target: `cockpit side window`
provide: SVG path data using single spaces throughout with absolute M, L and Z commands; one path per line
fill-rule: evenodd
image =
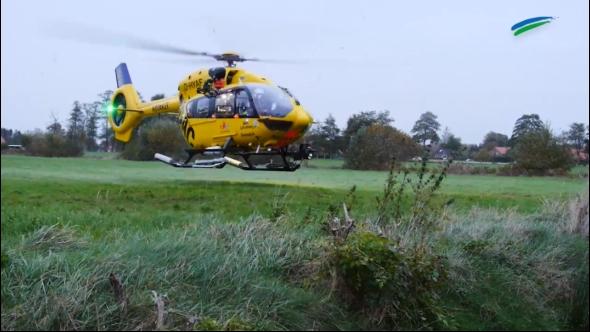
M 258 117 L 254 109 L 253 104 L 250 97 L 248 92 L 245 90 L 240 90 L 236 92 L 235 103 L 236 101 L 236 112 L 240 118 L 249 118 Z
M 234 113 L 234 101 L 235 97 L 233 92 L 227 92 L 221 94 L 216 97 L 215 102 L 215 117 L 220 118 L 229 118 L 233 117 Z
M 285 117 L 293 108 L 290 96 L 282 90 L 276 87 L 267 85 L 257 84 L 249 84 L 247 87 L 251 95 L 257 112 L 259 116 Z

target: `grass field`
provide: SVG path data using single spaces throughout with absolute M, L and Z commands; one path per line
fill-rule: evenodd
M 158 162 L 134 162 L 121 160 L 84 158 L 75 159 L 65 158 L 58 159 L 17 156 L 2 156 L 2 179 L 28 180 L 54 183 L 58 181 L 69 181 L 127 185 L 140 184 L 147 182 L 157 185 L 201 186 L 203 181 L 222 181 L 226 183 L 262 183 L 272 185 L 280 185 L 297 186 L 288 189 L 303 192 L 310 190 L 329 189 L 344 192 L 354 185 L 362 192 L 373 198 L 375 192 L 382 190 L 387 172 L 369 171 L 357 171 L 328 168 L 323 167 L 325 162 L 321 160 L 318 168 L 303 168 L 293 173 L 279 172 L 245 172 L 229 166 L 220 170 L 194 169 L 174 169 Z M 486 207 L 513 207 L 525 211 L 533 211 L 544 199 L 566 198 L 585 189 L 585 180 L 560 177 L 514 177 L 449 175 L 442 189 L 443 196 L 452 198 L 459 207 L 471 208 L 474 204 Z
M 308 162 L 309 167 L 314 168 L 343 169 L 344 161 L 340 159 L 314 159 Z M 465 165 L 471 168 L 484 168 L 494 170 L 507 165 L 507 163 L 478 162 L 454 161 L 454 164 Z M 578 178 L 584 178 L 588 177 L 589 171 L 588 165 L 576 165 L 567 172 L 567 177 Z M 427 164 L 430 169 L 442 167 L 443 163 L 442 161 L 431 161 Z M 413 161 L 411 162 L 404 162 L 404 165 L 415 169 L 419 167 L 421 163 Z M 104 157 L 113 158 L 112 154 L 103 154 L 100 156 Z
M 220 170 L 181 170 L 154 162 L 132 162 L 113 159 L 108 155 L 96 155 L 84 158 L 39 158 L 20 156 L 2 156 L 2 213 L 2 329 L 205 329 L 208 325 L 231 329 L 379 329 L 379 325 L 343 305 L 329 288 L 314 287 L 314 277 L 306 268 L 321 258 L 327 240 L 321 229 L 329 206 L 340 204 L 353 184 L 359 188 L 354 213 L 359 220 L 373 216 L 376 197 L 383 187 L 387 173 L 344 170 L 321 164 L 292 173 L 274 172 L 247 172 L 227 167 Z M 433 240 L 438 251 L 450 260 L 450 282 L 442 301 L 452 320 L 442 327 L 457 329 L 568 329 L 587 326 L 588 238 L 565 231 L 569 218 L 566 200 L 587 189 L 587 179 L 522 177 L 473 176 L 448 176 L 436 201 L 449 207 L 444 224 Z M 108 277 L 111 272 L 119 277 L 129 300 L 124 309 L 113 295 Z M 163 328 L 159 325 L 153 299 L 163 298 L 167 313 Z

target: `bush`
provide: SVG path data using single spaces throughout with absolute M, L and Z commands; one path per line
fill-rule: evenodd
M 349 215 L 349 207 L 354 201 L 354 189 L 350 192 L 343 206 L 344 217 L 337 217 L 333 207 L 328 216 L 328 228 L 333 236 L 333 241 L 329 250 L 327 266 L 333 279 L 332 284 L 340 298 L 356 311 L 361 311 L 368 319 L 381 328 L 405 329 L 410 328 L 430 328 L 434 327 L 449 328 L 445 311 L 440 303 L 439 298 L 447 279 L 447 263 L 445 257 L 434 254 L 428 240 L 435 230 L 440 210 L 431 204 L 433 196 L 440 186 L 446 174 L 448 164 L 437 172 L 427 174 L 426 159 L 423 160 L 417 179 L 412 181 L 408 174 L 408 170 L 395 169 L 395 163 L 391 166 L 388 178 L 382 195 L 377 197 L 376 220 L 360 226 L 361 230 L 354 232 L 357 227 L 354 221 Z M 402 202 L 406 192 L 413 191 L 413 198 L 408 206 Z
M 475 154 L 474 159 L 474 160 L 482 162 L 488 162 L 492 160 L 492 157 L 490 152 L 486 147 L 482 148 Z
M 449 166 L 447 173 L 449 174 L 468 175 L 485 175 L 496 174 L 496 167 L 482 166 L 478 166 L 470 165 L 462 163 L 454 163 Z
M 48 157 L 74 157 L 81 156 L 84 151 L 81 143 L 68 138 L 64 134 L 46 132 L 48 133 L 37 132 L 39 133 L 27 134 L 23 135 L 22 141 L 25 148 L 30 155 Z
M 420 148 L 408 135 L 392 127 L 378 124 L 375 124 L 368 127 L 361 128 L 352 137 L 350 141 L 349 147 L 345 154 L 345 158 L 344 168 L 357 169 L 385 170 L 389 167 L 390 161 L 394 158 L 398 160 L 407 160 L 419 154 Z
M 177 124 L 175 118 L 163 116 L 161 117 L 156 117 L 144 120 L 144 122 L 135 132 L 130 142 L 126 144 L 121 154 L 121 158 L 132 160 L 154 160 L 154 153 L 161 153 L 176 158 L 182 158 L 187 156 L 184 150 L 188 147 Z
M 360 231 L 352 234 L 345 243 L 334 248 L 333 264 L 337 278 L 337 290 L 347 303 L 354 308 L 363 310 L 373 321 L 384 321 L 394 328 L 404 328 L 420 326 L 438 321 L 442 311 L 437 304 L 438 293 L 442 288 L 446 280 L 445 257 L 433 255 L 419 247 L 414 247 L 406 249 L 398 247 L 390 240 L 367 231 Z
M 527 133 L 519 137 L 513 150 L 512 155 L 515 161 L 517 167 L 521 168 L 532 175 L 543 175 L 554 169 L 558 173 L 568 169 L 573 165 L 573 161 L 565 146 L 559 144 L 557 140 L 548 128 L 543 129 Z

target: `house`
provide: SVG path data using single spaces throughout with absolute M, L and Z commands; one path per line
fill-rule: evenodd
M 579 150 L 575 148 L 571 148 L 570 147 L 569 152 L 573 159 L 579 162 L 587 163 L 589 161 L 589 157 L 588 153 L 583 150 Z
M 494 158 L 502 157 L 506 157 L 509 151 L 510 151 L 510 147 L 494 147 L 491 152 L 491 157 Z
M 439 159 L 446 160 L 451 156 L 450 152 L 447 149 L 441 148 L 435 152 L 434 157 L 435 159 Z

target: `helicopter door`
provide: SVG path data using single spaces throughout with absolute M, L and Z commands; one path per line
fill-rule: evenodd
M 202 97 L 190 101 L 187 105 L 187 119 L 198 119 L 202 121 L 191 121 L 190 126 L 185 127 L 185 136 L 189 144 L 193 146 L 198 146 L 197 143 L 201 145 L 209 145 L 207 135 L 209 124 L 215 120 L 209 118 L 212 110 L 213 100 L 209 97 Z
M 248 92 L 245 90 L 240 90 L 236 92 L 235 102 L 236 104 L 236 111 L 240 119 L 240 136 L 245 137 L 254 136 L 254 128 L 255 123 L 253 118 L 259 117 L 254 109 L 253 103 Z
M 230 91 L 219 94 L 215 98 L 215 103 L 213 117 L 217 120 L 211 125 L 216 126 L 212 130 L 214 133 L 213 138 L 213 143 L 220 146 L 224 144 L 228 137 L 233 137 L 239 129 L 240 118 L 234 117 L 235 113 L 235 93 Z
M 245 90 L 240 90 L 236 92 L 235 101 L 236 99 L 236 111 L 240 118 L 254 118 L 258 117 L 256 112 L 254 109 L 253 103 L 248 92 Z

